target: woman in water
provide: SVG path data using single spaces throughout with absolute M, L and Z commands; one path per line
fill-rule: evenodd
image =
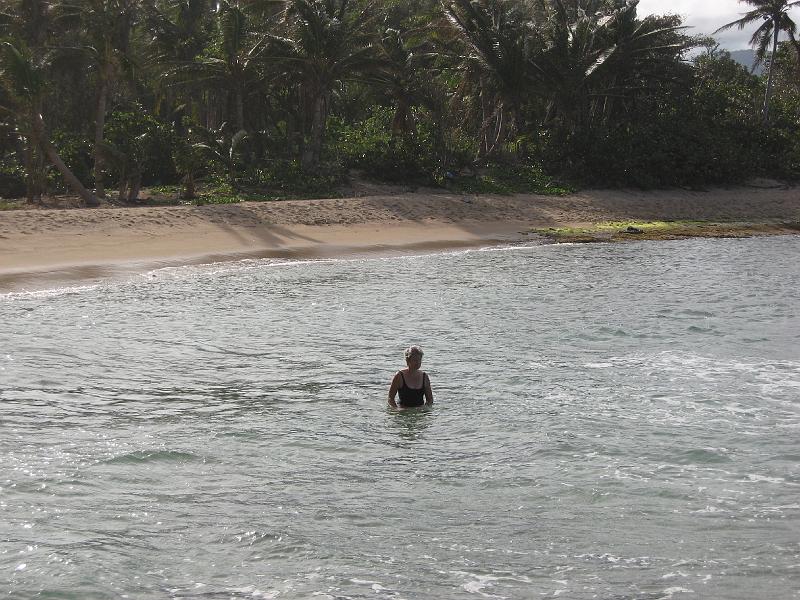
M 389 391 L 388 401 L 389 405 L 395 408 L 413 407 L 433 404 L 433 396 L 430 381 L 426 372 L 420 370 L 423 352 L 419 346 L 412 346 L 405 350 L 405 356 L 407 368 L 397 372 L 392 381 Z M 399 392 L 399 404 L 394 398 Z

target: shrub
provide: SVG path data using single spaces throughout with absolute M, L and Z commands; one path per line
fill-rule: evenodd
M 333 163 L 323 163 L 315 173 L 311 174 L 302 170 L 299 161 L 281 160 L 276 160 L 250 171 L 247 176 L 248 181 L 258 188 L 259 192 L 269 197 L 288 197 L 301 198 L 335 194 L 334 189 L 344 183 L 347 175 L 340 165 Z
M 450 173 L 446 174 L 439 182 L 460 193 L 495 194 L 533 193 L 552 195 L 559 195 L 571 192 L 570 188 L 553 182 L 552 178 L 546 175 L 539 165 L 518 165 L 497 163 L 490 165 L 474 176 L 454 176 Z
M 383 106 L 375 106 L 369 118 L 350 124 L 345 123 L 342 119 L 331 118 L 330 131 L 329 154 L 346 168 L 363 170 L 368 177 L 388 182 L 415 181 L 427 183 L 433 182 L 437 173 L 443 170 L 442 158 L 436 147 L 436 127 L 429 114 L 421 110 L 414 111 L 415 131 L 395 136 L 391 135 L 394 109 Z
M 93 142 L 81 135 L 57 129 L 53 136 L 53 143 L 61 158 L 79 180 L 88 186 L 93 184 L 92 170 L 93 166 Z M 51 167 L 48 172 L 48 182 L 51 188 L 62 193 L 68 189 L 59 172 Z
M 3 161 L 0 165 L 0 198 L 17 198 L 24 197 L 26 193 L 25 173 L 22 167 L 10 161 Z
M 141 105 L 135 104 L 125 109 L 115 111 L 110 114 L 106 124 L 105 138 L 115 159 L 110 162 L 108 171 L 111 179 L 117 182 L 123 167 L 129 172 L 134 168 L 140 171 L 143 185 L 157 185 L 177 182 L 178 176 L 172 158 L 172 147 L 175 142 L 175 136 L 171 126 L 160 122 L 146 112 Z

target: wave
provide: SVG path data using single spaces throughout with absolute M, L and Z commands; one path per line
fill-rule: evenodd
M 99 464 L 112 465 L 140 464 L 145 463 L 170 462 L 177 462 L 179 463 L 201 461 L 205 460 L 205 458 L 190 452 L 170 450 L 159 450 L 151 451 L 141 450 L 119 455 L 100 462 Z

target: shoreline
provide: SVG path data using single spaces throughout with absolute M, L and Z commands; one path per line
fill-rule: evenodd
M 793 234 L 800 233 L 800 187 L 782 188 L 744 187 L 703 192 L 679 190 L 647 192 L 624 190 L 591 190 L 565 196 L 464 196 L 433 191 L 332 199 L 279 201 L 197 206 L 123 207 L 86 209 L 26 209 L 0 212 L 0 293 L 25 291 L 78 282 L 94 282 L 121 275 L 140 273 L 164 267 L 213 263 L 251 258 L 316 259 L 421 252 L 527 242 L 581 242 Z M 638 231 L 628 234 L 625 225 Z
M 62 248 L 70 258 L 46 250 L 41 253 L 28 253 L 20 260 L 21 266 L 7 268 L 0 249 L 0 293 L 26 292 L 76 285 L 96 284 L 105 280 L 125 278 L 164 268 L 217 264 L 237 261 L 265 259 L 310 260 L 340 259 L 420 254 L 525 242 L 529 234 L 517 231 L 517 225 L 501 222 L 473 226 L 468 229 L 432 224 L 414 226 L 412 232 L 408 225 L 387 225 L 376 231 L 375 226 L 302 226 L 282 229 L 287 241 L 268 245 L 247 244 L 247 240 L 232 240 L 228 235 L 209 238 L 200 235 L 191 240 L 171 238 L 165 247 L 157 242 L 148 248 L 135 244 L 118 249 L 101 261 L 86 257 L 85 249 Z M 208 252 L 193 251 L 199 238 L 207 245 Z M 383 238 L 392 234 L 393 242 L 387 244 Z

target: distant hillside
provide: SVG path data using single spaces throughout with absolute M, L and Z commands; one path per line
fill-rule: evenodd
M 751 49 L 743 49 L 741 50 L 730 51 L 731 58 L 748 69 L 748 70 L 752 70 L 755 63 L 755 52 Z M 763 65 L 759 65 L 755 70 L 755 74 L 760 75 L 763 71 Z

